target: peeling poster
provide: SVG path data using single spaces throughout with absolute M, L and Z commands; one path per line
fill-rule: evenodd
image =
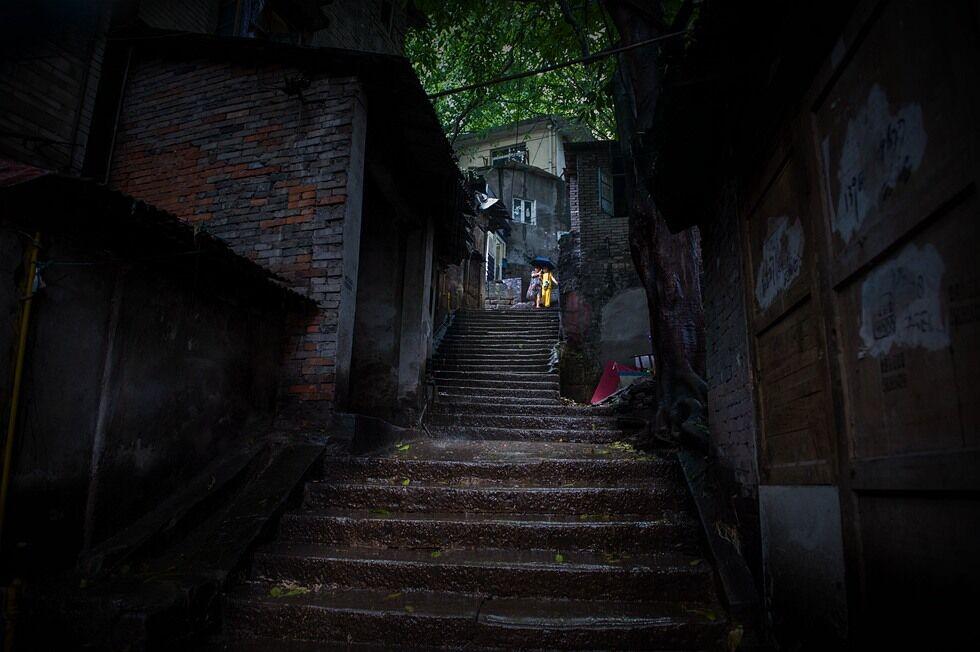
M 937 350 L 948 346 L 950 342 L 948 326 L 941 309 L 941 289 L 945 265 L 936 248 L 929 243 L 920 248 L 911 243 L 894 257 L 875 268 L 864 281 L 861 287 L 860 346 L 859 357 L 870 355 L 878 358 L 889 353 L 892 347 L 921 347 L 931 350 Z
M 763 243 L 755 290 L 756 299 L 761 309 L 765 310 L 770 306 L 780 293 L 788 289 L 800 274 L 803 256 L 804 238 L 802 225 L 798 217 L 791 220 L 786 215 L 769 219 L 769 234 Z
M 892 114 L 885 91 L 876 83 L 871 89 L 866 103 L 848 123 L 837 171 L 839 189 L 832 227 L 847 243 L 859 229 L 870 211 L 884 203 L 899 184 L 904 182 L 920 167 L 927 142 L 921 105 L 909 102 Z M 829 142 L 825 139 L 823 145 L 825 162 L 829 153 Z

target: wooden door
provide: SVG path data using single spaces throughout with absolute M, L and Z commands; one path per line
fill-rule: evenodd
M 807 186 L 819 188 L 818 267 L 823 277 L 835 352 L 833 373 L 839 397 L 841 496 L 859 627 L 869 633 L 878 624 L 935 620 L 954 627 L 966 600 L 976 600 L 980 577 L 977 552 L 980 541 L 980 345 L 980 167 L 980 74 L 976 3 L 897 0 L 862 4 L 817 79 L 808 99 L 810 142 Z

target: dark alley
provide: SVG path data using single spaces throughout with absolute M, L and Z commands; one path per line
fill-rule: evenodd
M 980 597 L 980 265 L 980 4 L 972 0 L 836 0 L 820 4 L 695 0 L 12 0 L 0 9 L 0 417 L 4 434 L 0 500 L 0 586 L 3 650 L 615 649 L 680 651 L 969 650 L 980 645 L 972 617 Z

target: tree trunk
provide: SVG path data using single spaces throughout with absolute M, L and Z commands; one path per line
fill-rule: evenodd
M 706 433 L 704 408 L 705 396 L 705 348 L 701 282 L 700 236 L 696 228 L 672 234 L 657 210 L 655 199 L 649 191 L 655 158 L 650 139 L 660 87 L 660 72 L 657 59 L 658 45 L 649 45 L 620 54 L 614 90 L 618 132 L 625 160 L 632 201 L 630 212 L 630 243 L 632 256 L 647 294 L 657 368 L 658 426 L 668 428 L 676 435 L 692 437 L 703 443 Z M 624 45 L 656 37 L 664 24 L 660 3 L 639 3 L 628 0 L 603 0 Z

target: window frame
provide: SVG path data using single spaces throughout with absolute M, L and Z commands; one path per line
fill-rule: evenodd
M 489 155 L 491 168 L 499 163 L 505 163 L 509 161 L 514 161 L 525 164 L 528 164 L 528 150 L 525 142 L 495 148 L 491 148 Z M 518 153 L 520 154 L 520 159 L 513 155 Z
M 598 199 L 600 211 L 606 215 L 612 217 L 616 216 L 614 181 L 612 172 L 601 166 L 597 168 Z M 604 188 L 608 189 L 604 193 Z
M 533 225 L 537 225 L 536 214 L 536 200 L 516 197 L 513 197 L 511 208 L 511 221 L 521 223 Z M 515 209 L 520 205 L 520 215 L 521 219 L 515 219 L 516 212 Z M 530 213 L 528 216 L 528 204 L 530 207 Z

